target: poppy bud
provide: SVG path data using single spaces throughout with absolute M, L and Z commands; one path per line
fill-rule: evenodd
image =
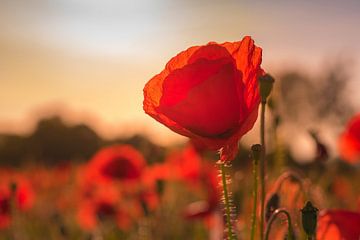
M 318 209 L 312 205 L 313 204 L 309 201 L 307 201 L 306 205 L 301 209 L 302 217 L 302 222 L 303 228 L 307 235 L 310 236 L 314 236 L 316 232 L 317 221 L 317 217 Z
M 273 193 L 267 201 L 266 204 L 265 217 L 266 221 L 268 221 L 275 210 L 279 208 L 280 199 L 279 195 L 275 192 L 276 193 Z
M 274 79 L 271 75 L 267 74 L 263 75 L 265 76 L 261 76 L 259 77 L 260 89 L 261 102 L 265 103 L 267 98 L 270 94 L 272 90 L 274 81 Z
M 253 144 L 251 148 L 252 154 L 252 158 L 256 161 L 258 162 L 260 159 L 261 152 L 262 150 L 262 146 L 259 144 L 254 144 L 254 146 Z

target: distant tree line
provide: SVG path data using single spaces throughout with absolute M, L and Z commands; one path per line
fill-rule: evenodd
M 54 165 L 70 161 L 77 162 L 83 162 L 87 160 L 98 150 L 102 147 L 119 143 L 130 144 L 134 146 L 142 152 L 149 163 L 157 162 L 162 160 L 164 155 L 164 149 L 152 143 L 145 137 L 140 135 L 136 135 L 129 138 L 118 138 L 110 140 L 106 140 L 100 137 L 95 131 L 85 124 L 81 124 L 70 126 L 66 125 L 59 116 L 49 118 L 39 120 L 39 121 L 33 133 L 27 136 L 11 134 L 0 134 L 0 165 L 5 166 L 19 166 L 25 164 L 37 164 Z

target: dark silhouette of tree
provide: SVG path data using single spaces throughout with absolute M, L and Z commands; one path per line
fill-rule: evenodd
M 6 134 L 4 135 L 0 135 L 0 164 L 3 165 L 10 165 L 17 166 L 21 164 L 22 159 L 25 155 L 27 142 L 25 138 L 21 136 L 15 135 Z
M 27 154 L 32 159 L 49 164 L 56 163 L 60 161 L 77 159 L 81 160 L 89 158 L 100 146 L 101 140 L 95 132 L 85 125 L 66 126 L 59 117 L 53 117 L 48 119 L 44 119 L 39 122 L 33 134 L 28 137 Z
M 110 140 L 105 140 L 98 136 L 96 132 L 86 125 L 82 124 L 71 126 L 66 125 L 58 115 L 53 117 L 39 120 L 34 132 L 28 136 L 23 136 L 7 134 L 0 135 L 0 165 L 17 166 L 26 163 L 33 163 L 49 165 L 54 165 L 69 161 L 76 162 L 83 162 L 88 160 L 102 147 L 117 144 L 130 144 L 142 152 L 149 164 L 163 161 L 165 153 L 165 149 L 149 141 L 145 136 L 137 135 L 127 138 L 117 138 Z

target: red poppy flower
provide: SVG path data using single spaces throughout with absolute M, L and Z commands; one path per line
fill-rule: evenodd
M 102 149 L 90 160 L 88 168 L 88 178 L 98 177 L 104 180 L 113 180 L 130 181 L 139 180 L 141 176 L 143 170 L 145 166 L 145 161 L 141 154 L 134 148 L 129 145 L 118 145 L 107 147 Z
M 317 234 L 317 240 L 360 240 L 360 213 L 358 213 L 342 210 L 329 210 L 320 214 L 318 221 Z
M 82 201 L 81 205 L 77 214 L 77 219 L 80 227 L 86 230 L 92 230 L 98 225 L 99 221 L 110 220 L 116 222 L 117 226 L 121 229 L 126 230 L 131 226 L 131 220 L 130 216 L 117 205 L 114 201 L 110 199 L 102 198 L 103 199 L 98 199 L 91 201 Z
M 0 229 L 3 228 L 5 228 L 9 226 L 11 221 L 11 217 L 10 212 L 11 212 L 10 207 L 10 198 L 7 196 L 3 194 L 1 194 L 0 197 Z
M 347 126 L 345 131 L 341 136 L 339 141 L 339 145 L 340 155 L 342 159 L 350 163 L 355 163 L 360 161 L 360 114 L 358 114 L 350 120 Z
M 166 158 L 166 162 L 171 170 L 173 179 L 184 180 L 192 184 L 199 180 L 201 171 L 202 160 L 201 158 L 192 145 L 188 145 L 183 149 L 179 151 L 174 151 Z
M 177 133 L 191 138 L 199 144 L 213 150 L 223 149 L 223 160 L 231 160 L 237 151 L 237 141 L 254 126 L 257 116 L 260 99 L 257 79 L 263 72 L 260 67 L 262 50 L 254 45 L 254 41 L 249 37 L 245 37 L 242 41 L 230 43 L 219 44 L 212 42 L 202 46 L 194 46 L 180 53 L 169 61 L 163 71 L 151 79 L 144 88 L 144 100 L 143 105 L 145 112 Z
M 166 163 L 156 163 L 146 168 L 142 177 L 142 184 L 148 188 L 152 188 L 156 185 L 158 181 L 166 181 L 174 179 L 174 177 L 172 173 L 172 169 L 170 165 Z
M 218 187 L 218 172 L 216 168 L 212 165 L 204 162 L 202 167 L 201 175 L 199 180 L 201 183 L 204 190 L 205 188 L 207 197 L 205 201 L 199 201 L 188 205 L 185 209 L 183 213 L 185 218 L 190 219 L 195 219 L 211 217 L 218 209 L 221 197 L 221 193 Z
M 24 178 L 20 176 L 8 176 L 4 178 L 6 179 L 1 179 L 0 192 L 0 228 L 4 228 L 8 227 L 11 221 L 11 213 L 12 211 L 11 206 L 11 202 L 14 201 L 14 207 L 18 210 L 25 211 L 32 207 L 34 199 L 34 193 L 29 182 Z M 14 183 L 14 189 L 11 188 Z

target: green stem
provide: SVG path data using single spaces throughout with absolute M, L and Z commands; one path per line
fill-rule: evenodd
M 253 208 L 252 217 L 251 236 L 251 240 L 253 240 L 255 239 L 256 227 L 256 215 L 257 211 L 258 187 L 258 158 L 255 156 L 253 156 L 253 178 L 254 176 L 253 183 Z
M 225 169 L 225 163 L 223 162 L 219 162 L 221 175 L 222 181 L 223 193 L 224 197 L 225 211 L 226 219 L 226 223 L 228 230 L 228 239 L 231 240 L 235 240 L 232 229 L 231 212 L 229 198 L 229 194 L 227 188 L 227 183 Z
M 266 100 L 261 102 L 261 112 L 260 121 L 261 119 L 260 126 L 260 139 L 262 148 L 261 155 L 260 167 L 261 195 L 261 206 L 260 227 L 260 234 L 261 232 L 260 239 L 263 240 L 264 238 L 264 225 L 265 197 L 266 190 L 265 181 L 265 174 L 266 170 L 265 163 L 265 156 L 266 152 L 265 143 L 265 114 Z
M 288 240 L 294 240 L 294 234 L 292 226 L 291 218 L 289 213 L 284 209 L 278 209 L 274 211 L 274 212 L 269 220 L 266 230 L 265 236 L 265 240 L 268 240 L 272 224 L 275 220 L 279 214 L 283 213 L 287 217 L 288 223 Z

